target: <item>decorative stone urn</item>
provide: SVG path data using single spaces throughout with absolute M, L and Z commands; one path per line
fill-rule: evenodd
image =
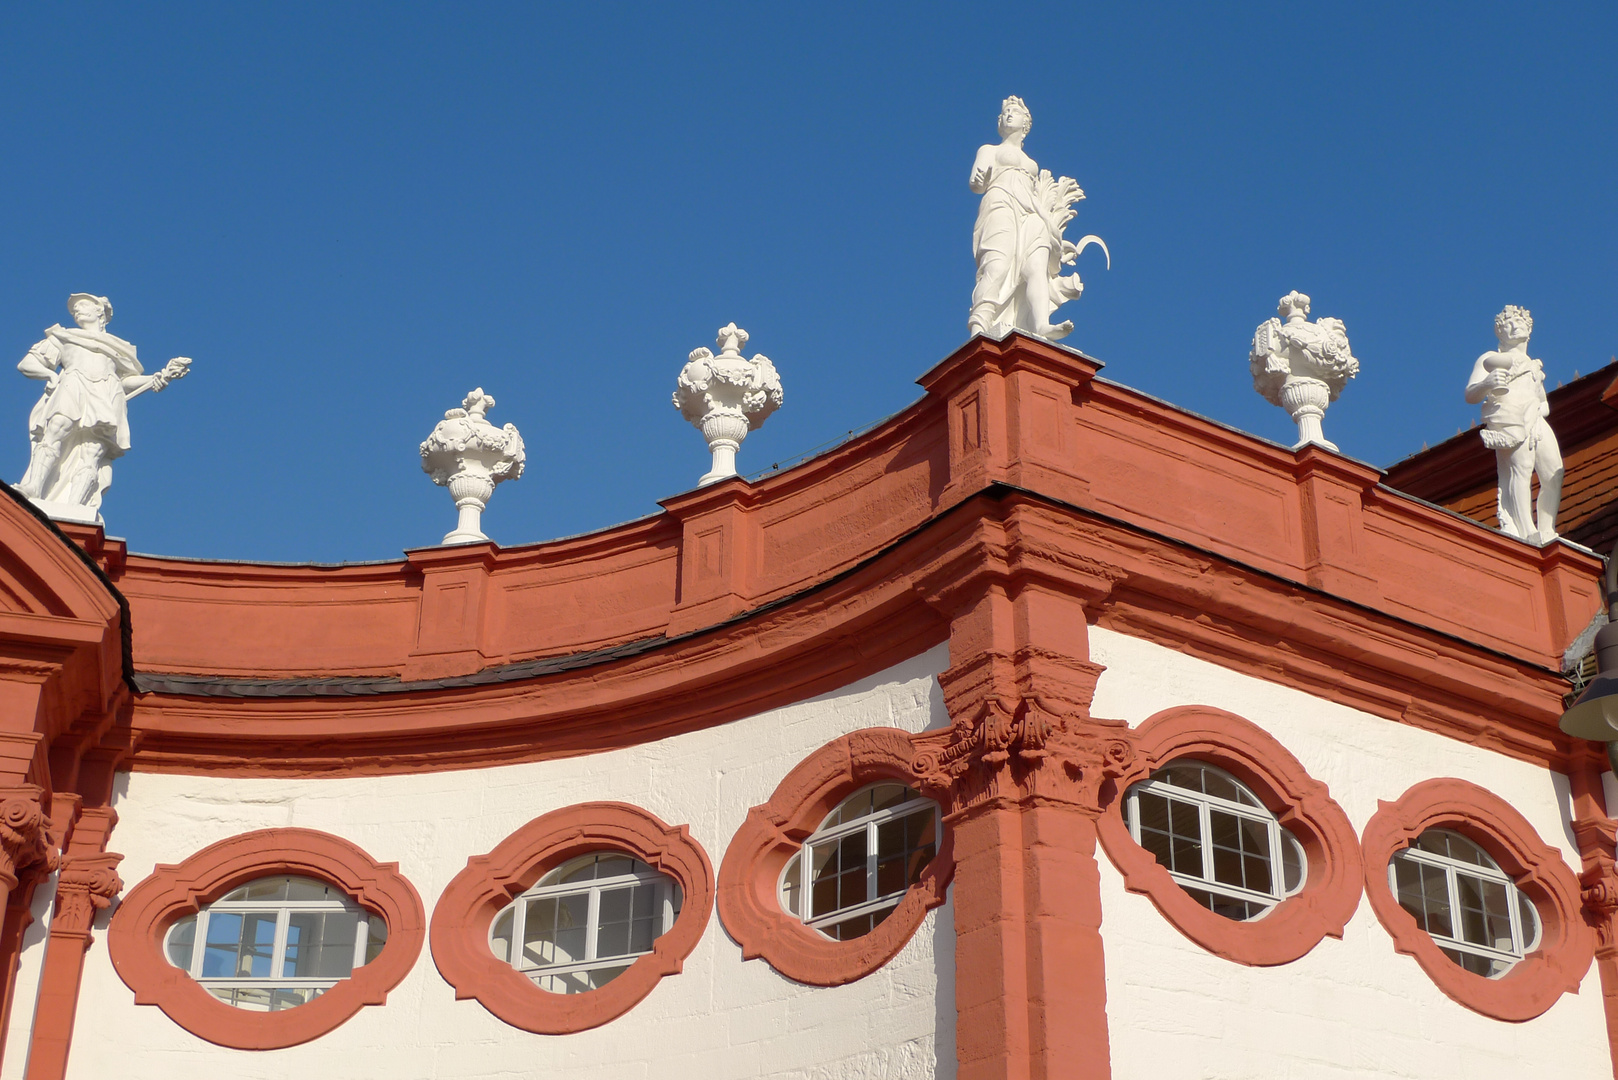
M 698 480 L 700 487 L 737 474 L 734 457 L 749 431 L 755 430 L 784 403 L 783 387 L 772 362 L 761 354 L 747 360 L 740 352 L 750 336 L 731 322 L 717 332 L 718 356 L 705 347 L 693 350 L 679 376 L 673 402 L 685 419 L 701 429 L 712 454 L 712 469 Z
M 1258 326 L 1250 352 L 1250 367 L 1255 389 L 1267 400 L 1285 409 L 1298 426 L 1299 438 L 1294 450 L 1312 442 L 1335 452 L 1339 448 L 1323 436 L 1322 419 L 1327 406 L 1338 398 L 1348 380 L 1357 374 L 1360 362 L 1352 356 L 1343 322 L 1328 317 L 1309 324 L 1310 298 L 1294 290 L 1279 301 L 1278 316 Z
M 448 486 L 459 513 L 457 527 L 443 538 L 446 545 L 485 541 L 489 539 L 481 530 L 481 515 L 498 482 L 520 478 L 525 464 L 524 443 L 512 423 L 496 429 L 486 418 L 486 412 L 497 403 L 479 387 L 466 396 L 462 407 L 449 410 L 420 447 L 423 468 L 439 486 Z

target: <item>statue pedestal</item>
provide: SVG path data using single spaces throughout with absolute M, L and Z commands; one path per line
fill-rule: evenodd
M 29 501 L 54 521 L 59 521 L 104 526 L 104 521 L 97 510 L 76 504 L 44 499 L 30 498 Z

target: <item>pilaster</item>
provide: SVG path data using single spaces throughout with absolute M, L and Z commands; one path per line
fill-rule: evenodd
M 493 659 L 483 652 L 484 632 L 491 591 L 490 575 L 495 565 L 499 549 L 493 541 L 411 550 L 406 553 L 408 568 L 421 574 L 421 594 L 415 647 L 407 659 L 401 676 L 408 681 L 442 678 L 476 673 Z
M 978 336 L 918 380 L 930 396 L 944 405 L 949 427 L 949 477 L 937 499 L 940 507 L 956 503 L 993 482 L 1012 484 L 1075 503 L 1085 502 L 1089 486 L 1078 468 L 1079 450 L 1074 403 L 1101 368 L 1101 363 L 1074 351 L 1014 332 L 1001 340 Z
M 964 1080 L 1105 1080 L 1110 1074 L 1095 819 L 1101 813 L 1104 783 L 1123 772 L 1133 753 L 1126 725 L 1092 718 L 1089 710 L 1102 667 L 1089 661 L 1085 604 L 1102 600 L 1120 575 L 1099 566 L 1073 568 L 1053 559 L 1035 562 L 1017 510 L 1003 522 L 981 521 L 970 561 L 960 556 L 920 586 L 931 603 L 950 619 L 950 668 L 939 677 L 952 724 L 949 730 L 916 737 L 914 770 L 925 789 L 946 792 L 945 809 L 954 840 L 958 1075 Z
M 672 637 L 717 624 L 754 607 L 754 589 L 757 578 L 758 524 L 752 512 L 758 498 L 746 479 L 732 477 L 660 502 L 682 524 L 677 600 L 670 616 L 667 634 Z
M 1367 493 L 1377 485 L 1382 474 L 1377 470 L 1311 443 L 1297 449 L 1295 470 L 1302 527 L 1302 567 L 1307 584 L 1363 604 L 1376 605 L 1383 599 L 1378 576 L 1370 564 L 1364 530 L 1364 502 Z

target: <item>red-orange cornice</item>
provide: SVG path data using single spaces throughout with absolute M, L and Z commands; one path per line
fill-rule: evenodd
M 922 379 L 928 396 L 873 431 L 803 465 L 751 484 L 737 479 L 665 500 L 663 514 L 590 536 L 521 548 L 424 549 L 400 563 L 331 568 L 209 564 L 131 556 L 117 581 L 134 608 L 136 667 L 161 691 L 138 696 L 136 768 L 175 770 L 380 772 L 576 754 L 715 724 L 836 687 L 949 637 L 949 593 L 1030 575 L 1083 600 L 1091 620 L 1391 718 L 1456 735 L 1531 760 L 1560 763 L 1573 750 L 1554 728 L 1565 686 L 1556 673 L 1562 650 L 1599 607 L 1598 561 L 1563 544 L 1537 549 L 1379 486 L 1377 470 L 1313 447 L 1289 451 L 1094 377 L 1099 365 L 1071 351 L 1018 336 L 974 339 Z

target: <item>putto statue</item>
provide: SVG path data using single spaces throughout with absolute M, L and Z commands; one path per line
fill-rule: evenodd
M 54 518 L 99 524 L 99 506 L 111 483 L 111 462 L 131 448 L 126 402 L 148 390 L 156 392 L 189 373 L 190 358 L 174 357 L 157 374 L 145 375 L 134 345 L 105 331 L 114 311 L 107 298 L 76 292 L 67 300 L 76 328 L 52 325 L 19 363 L 18 370 L 30 378 L 45 381 L 45 390 L 29 416 L 31 455 L 27 470 L 15 488 Z
M 699 487 L 736 475 L 735 455 L 749 431 L 758 429 L 784 402 L 784 391 L 774 364 L 760 353 L 749 359 L 741 356 L 741 349 L 749 341 L 749 334 L 731 322 L 717 332 L 718 355 L 704 346 L 692 351 L 678 378 L 672 402 L 685 419 L 700 429 L 712 453 L 712 469 L 698 480 Z
M 1073 205 L 1086 197 L 1075 180 L 1042 171 L 1022 147 L 1031 127 L 1031 114 L 1020 97 L 1012 96 L 1004 101 L 998 124 L 1002 142 L 979 148 L 970 175 L 969 188 L 982 197 L 972 240 L 977 272 L 968 324 L 969 333 L 1001 336 L 1014 329 L 1056 341 L 1073 330 L 1073 322 L 1051 323 L 1055 308 L 1081 295 L 1084 286 L 1077 273 L 1060 277 L 1061 266 L 1074 264 L 1080 252 L 1093 243 L 1103 248 L 1110 269 L 1110 253 L 1101 238 L 1087 234 L 1075 244 L 1063 238 L 1064 230 L 1076 213 Z
M 485 416 L 497 402 L 479 386 L 466 395 L 460 408 L 449 409 L 420 447 L 422 467 L 435 484 L 448 487 L 458 511 L 457 525 L 441 542 L 448 545 L 489 541 L 481 529 L 481 515 L 493 493 L 496 483 L 521 478 L 526 460 L 524 443 L 515 427 L 509 423 L 498 429 Z
M 1494 327 L 1500 349 L 1484 353 L 1475 363 L 1464 395 L 1467 403 L 1482 403 L 1482 440 L 1496 453 L 1498 474 L 1498 519 L 1502 532 L 1542 546 L 1556 538 L 1555 521 L 1559 508 L 1564 471 L 1558 441 L 1547 421 L 1549 411 L 1542 361 L 1529 357 L 1526 347 L 1534 325 L 1528 310 L 1510 304 L 1495 318 Z M 1531 500 L 1531 477 L 1536 474 L 1540 482 L 1536 516 Z
M 1324 412 L 1359 370 L 1359 362 L 1352 354 L 1343 322 L 1329 316 L 1309 324 L 1310 297 L 1294 290 L 1279 300 L 1278 318 L 1271 318 L 1257 328 L 1250 352 L 1250 369 L 1256 391 L 1273 404 L 1283 407 L 1298 425 L 1299 437 L 1294 449 L 1313 442 L 1335 452 L 1339 448 L 1324 437 L 1322 423 Z

